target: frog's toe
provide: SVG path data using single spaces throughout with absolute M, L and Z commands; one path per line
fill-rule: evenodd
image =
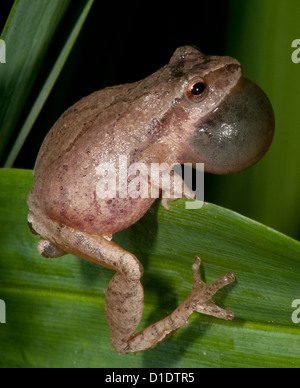
M 45 239 L 41 238 L 38 243 L 38 250 L 40 254 L 41 255 L 46 258 L 56 258 L 62 256 L 66 254 L 66 252 L 61 249 L 51 242 Z
M 210 315 L 223 319 L 228 320 L 232 320 L 234 316 L 233 312 L 229 310 L 225 310 L 216 305 L 213 300 L 213 296 L 217 293 L 216 292 L 225 286 L 234 282 L 235 281 L 235 277 L 232 273 L 228 273 L 224 276 L 220 278 L 215 282 L 211 284 L 206 284 L 200 279 L 199 270 L 201 263 L 200 257 L 196 257 L 192 268 L 194 276 L 193 290 L 191 294 L 191 301 L 193 309 L 198 312 L 203 314 Z
M 233 320 L 234 318 L 234 314 L 232 311 L 223 309 L 218 306 L 212 301 L 205 303 L 198 303 L 194 311 L 207 315 L 210 315 L 221 319 L 228 320 Z

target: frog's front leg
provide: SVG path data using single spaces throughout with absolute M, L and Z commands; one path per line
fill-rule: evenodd
M 196 199 L 196 197 L 195 193 L 192 189 L 188 187 L 182 177 L 173 170 L 170 171 L 166 171 L 171 175 L 169 175 L 171 184 L 170 183 L 170 188 L 169 192 L 167 192 L 162 188 L 162 204 L 166 210 L 170 209 L 168 203 L 176 200 L 180 198 L 195 199 Z

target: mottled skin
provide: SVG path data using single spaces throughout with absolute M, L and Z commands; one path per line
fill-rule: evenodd
M 148 166 L 152 163 L 166 163 L 170 165 L 205 162 L 205 171 L 220 174 L 231 173 L 245 169 L 259 160 L 271 145 L 274 129 L 274 115 L 268 99 L 258 87 L 243 77 L 240 62 L 228 57 L 206 56 L 193 47 L 185 46 L 176 50 L 169 63 L 152 75 L 138 82 L 107 88 L 84 98 L 64 113 L 46 137 L 36 163 L 34 184 L 28 199 L 29 212 L 28 219 L 32 231 L 41 237 L 38 247 L 40 253 L 46 257 L 59 257 L 67 252 L 108 267 L 117 271 L 109 285 L 106 296 L 106 313 L 111 332 L 111 344 L 118 353 L 137 352 L 152 347 L 186 324 L 190 315 L 196 311 L 226 319 L 233 319 L 233 313 L 220 308 L 213 303 L 212 298 L 216 291 L 225 285 L 234 281 L 234 276 L 230 273 L 211 285 L 206 285 L 200 281 L 198 273 L 200 260 L 197 256 L 193 266 L 194 286 L 190 296 L 168 317 L 134 335 L 142 316 L 144 295 L 140 279 L 143 273 L 143 267 L 135 256 L 110 241 L 113 234 L 133 224 L 143 216 L 156 199 L 128 198 L 101 199 L 97 196 L 96 187 L 100 178 L 95 169 L 100 163 L 109 162 L 118 170 L 118 155 L 126 155 L 130 163 L 143 162 Z M 194 85 L 203 86 L 203 90 L 195 91 Z

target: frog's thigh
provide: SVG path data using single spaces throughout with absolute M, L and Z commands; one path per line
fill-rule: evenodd
M 105 237 L 101 236 L 92 235 L 82 232 L 77 232 L 65 226 L 60 229 L 60 242 L 59 246 L 63 249 L 62 240 L 67 242 L 67 251 L 83 258 L 113 269 L 117 271 L 110 282 L 105 297 L 105 308 L 107 319 L 111 332 L 111 345 L 120 353 L 127 352 L 128 342 L 133 335 L 139 324 L 143 314 L 144 296 L 143 288 L 140 282 L 143 272 L 143 267 L 136 257 Z
M 40 235 L 41 239 L 38 245 L 38 250 L 43 256 L 50 257 L 59 257 L 67 252 L 82 258 L 121 272 L 129 280 L 136 281 L 140 279 L 143 273 L 143 267 L 135 256 L 117 245 L 110 240 L 108 236 L 100 236 L 79 231 L 68 226 L 57 222 L 49 218 L 42 217 L 31 212 L 28 214 L 28 222 L 32 231 L 36 234 Z
M 98 236 L 78 231 L 69 233 L 68 227 L 61 232 L 67 244 L 66 248 L 62 245 L 59 244 L 60 247 L 73 254 L 82 258 L 115 270 L 121 273 L 123 277 L 130 281 L 134 282 L 139 281 L 143 274 L 143 267 L 137 258 L 132 253 L 128 252 L 113 242 L 108 240 L 106 236 Z

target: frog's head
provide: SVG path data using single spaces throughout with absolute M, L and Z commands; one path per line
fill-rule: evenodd
M 266 95 L 257 85 L 243 77 L 241 65 L 238 61 L 229 57 L 206 56 L 196 49 L 190 46 L 186 46 L 178 48 L 169 62 L 174 76 L 180 79 L 177 89 L 177 99 L 175 105 L 182 108 L 187 115 L 182 120 L 180 125 L 187 135 L 182 143 L 184 154 L 192 158 L 194 162 L 203 162 L 205 166 L 205 171 L 220 174 L 234 173 L 245 169 L 253 165 L 266 153 L 273 139 L 275 123 L 272 107 Z

